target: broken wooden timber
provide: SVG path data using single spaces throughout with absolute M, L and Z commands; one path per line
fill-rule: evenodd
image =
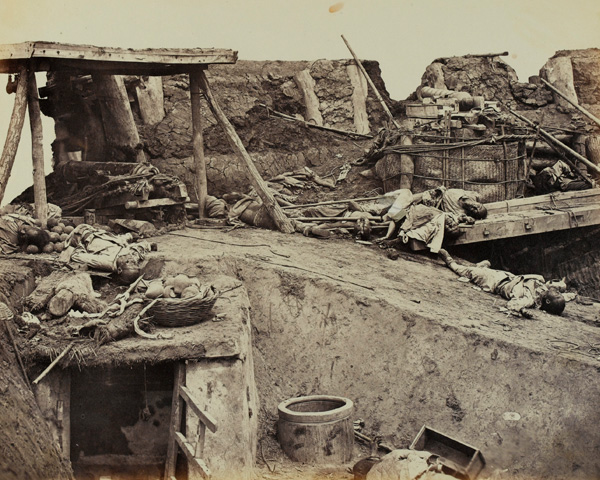
M 362 73 L 365 77 L 369 85 L 382 106 L 385 112 L 388 116 L 393 124 L 397 129 L 401 129 L 399 125 L 395 120 L 389 109 L 380 94 L 373 82 L 366 71 L 364 67 L 351 47 L 345 37 L 342 34 L 341 37 L 352 55 L 358 67 Z
M 43 133 L 37 84 L 34 70 L 28 72 L 28 108 L 31 132 L 33 173 L 34 201 L 34 215 L 41 223 L 41 228 L 46 228 L 47 224 L 48 210 L 44 164 L 43 139 Z
M 0 160 L 0 202 L 2 202 L 8 180 L 10 176 L 19 143 L 24 122 L 27 105 L 28 79 L 27 67 L 23 66 L 20 70 L 14 105 L 4 146 Z
M 581 191 L 567 192 L 560 192 L 540 196 L 486 204 L 488 215 L 486 219 L 476 221 L 474 225 L 468 226 L 459 226 L 461 233 L 460 237 L 447 241 L 449 245 L 466 244 L 563 230 L 596 225 L 600 225 L 600 188 Z
M 557 139 L 546 131 L 540 127 L 539 133 L 551 143 L 561 149 L 568 153 L 583 163 L 594 171 L 600 174 L 600 168 L 578 153 Z M 509 112 L 530 126 L 536 128 L 536 126 L 534 122 L 521 115 L 510 109 L 508 109 Z
M 246 150 L 241 140 L 237 134 L 233 126 L 229 121 L 217 102 L 204 71 L 200 71 L 198 74 L 200 85 L 204 93 L 211 111 L 225 132 L 230 145 L 233 149 L 241 158 L 246 168 L 249 180 L 261 199 L 267 211 L 273 220 L 279 230 L 285 233 L 294 233 L 295 230 L 291 222 L 283 212 L 270 192 L 267 185 L 260 175 L 252 159 Z
M 586 109 L 582 107 L 576 102 L 572 101 L 569 97 L 556 88 L 550 83 L 541 77 L 541 81 L 553 91 L 565 100 L 579 111 L 595 122 L 600 127 L 600 119 L 599 119 Z
M 200 103 L 201 91 L 200 86 L 201 82 L 198 71 L 189 73 L 190 83 L 191 108 L 192 120 L 192 133 L 193 155 L 195 170 L 195 182 L 197 191 L 198 209 L 198 217 L 201 219 L 206 218 L 206 201 L 208 193 L 207 188 L 206 163 L 204 155 L 203 142 L 202 120 Z

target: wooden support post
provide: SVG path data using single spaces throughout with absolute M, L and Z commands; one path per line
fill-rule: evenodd
M 206 207 L 206 199 L 208 194 L 207 189 L 206 164 L 204 155 L 202 122 L 200 104 L 200 82 L 199 71 L 189 73 L 190 83 L 191 106 L 192 114 L 192 125 L 193 131 L 192 135 L 193 147 L 193 156 L 196 173 L 195 177 L 196 183 L 196 191 L 198 203 L 198 214 L 200 219 L 206 218 L 205 205 Z
M 134 120 L 124 82 L 121 76 L 97 73 L 93 73 L 92 77 L 94 88 L 100 107 L 106 139 L 108 144 L 118 150 L 130 151 L 128 161 L 145 162 L 146 158 L 142 148 L 138 132 Z
M 224 130 L 231 146 L 239 155 L 242 159 L 248 172 L 248 176 L 249 180 L 256 190 L 269 214 L 274 221 L 279 230 L 285 233 L 293 233 L 295 230 L 292 224 L 281 209 L 257 170 L 252 159 L 246 150 L 241 140 L 233 127 L 221 109 L 210 87 L 204 71 L 199 71 L 198 76 L 200 81 L 200 85 L 203 90 L 209 106 L 213 114 Z
M 573 106 L 579 111 L 595 122 L 600 127 L 600 119 L 584 108 L 580 106 L 577 102 L 575 102 L 547 81 L 541 77 L 541 81 L 553 91 Z
M 309 70 L 305 69 L 295 74 L 294 79 L 303 96 L 305 105 L 305 118 L 307 122 L 321 126 L 323 125 L 323 119 L 319 107 L 319 100 L 314 91 L 315 81 L 310 74 Z
M 41 223 L 42 228 L 46 228 L 48 211 L 44 163 L 43 140 L 43 133 L 37 85 L 35 71 L 31 70 L 28 74 L 28 107 L 31 132 L 33 169 L 34 205 L 34 215 Z
M 22 131 L 27 103 L 27 89 L 28 78 L 27 69 L 24 67 L 20 70 L 14 105 L 4 146 L 0 160 L 0 203 L 2 202 L 7 184 L 14 162 Z
M 600 174 L 600 168 L 578 153 L 563 143 L 540 127 L 539 132 L 548 142 L 550 144 L 568 153 L 583 163 L 595 172 Z M 509 109 L 509 112 L 527 124 L 532 127 L 537 127 L 532 121 L 521 115 Z
M 399 125 L 395 120 L 389 109 L 380 94 L 373 82 L 366 71 L 364 67 L 347 41 L 343 35 L 340 35 L 353 57 L 358 67 L 359 68 L 369 84 L 375 95 L 393 124 L 397 129 L 401 129 Z

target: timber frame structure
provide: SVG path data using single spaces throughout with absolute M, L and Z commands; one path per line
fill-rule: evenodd
M 3 151 L 0 158 L 0 202 L 4 195 L 6 184 L 13 166 L 27 108 L 29 112 L 32 135 L 32 151 L 35 205 L 35 216 L 45 228 L 47 219 L 47 205 L 43 151 L 43 140 L 40 107 L 35 72 L 46 71 L 60 71 L 76 75 L 92 74 L 92 78 L 107 95 L 114 119 L 119 123 L 119 127 L 131 140 L 137 151 L 136 158 L 137 162 L 145 162 L 146 158 L 139 144 L 139 137 L 127 99 L 123 98 L 119 75 L 137 75 L 160 76 L 185 73 L 190 75 L 190 86 L 193 134 L 192 138 L 198 197 L 199 217 L 204 219 L 207 187 L 200 106 L 201 94 L 205 97 L 212 112 L 224 130 L 231 146 L 243 161 L 249 179 L 279 230 L 291 234 L 294 230 L 293 225 L 278 205 L 231 124 L 223 113 L 210 87 L 205 71 L 210 64 L 232 64 L 237 62 L 237 52 L 229 49 L 201 48 L 175 49 L 129 49 L 67 44 L 37 41 L 0 46 L 0 73 L 17 74 L 16 98 Z

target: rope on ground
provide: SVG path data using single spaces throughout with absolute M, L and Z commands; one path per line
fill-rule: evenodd
M 229 242 L 200 238 L 190 235 L 182 234 L 178 233 L 168 232 L 167 235 L 171 235 L 194 239 L 196 240 L 227 245 L 233 246 L 244 247 L 266 247 L 275 255 L 280 256 L 286 258 L 290 258 L 290 256 L 285 254 L 279 253 L 273 250 L 271 246 L 267 244 L 240 244 Z
M 560 351 L 560 353 L 574 353 L 582 355 L 599 360 L 600 360 L 600 343 L 593 344 L 588 342 L 588 346 L 587 351 L 582 350 L 581 346 L 574 342 L 558 339 L 549 341 L 551 347 L 555 349 Z
M 323 276 L 331 279 L 337 281 L 350 284 L 373 291 L 375 290 L 373 287 L 361 284 L 323 273 L 301 267 L 294 265 L 287 264 L 283 264 L 271 261 L 265 257 L 261 257 L 259 260 L 263 262 L 278 266 L 296 269 L 317 275 Z M 252 259 L 252 255 L 247 257 Z

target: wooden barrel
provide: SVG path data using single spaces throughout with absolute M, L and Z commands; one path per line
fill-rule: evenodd
M 354 439 L 354 434 L 352 420 L 353 402 L 347 398 L 323 395 L 296 397 L 278 404 L 278 438 L 282 449 L 288 457 L 295 461 L 313 464 L 340 464 L 349 462 L 352 458 Z

